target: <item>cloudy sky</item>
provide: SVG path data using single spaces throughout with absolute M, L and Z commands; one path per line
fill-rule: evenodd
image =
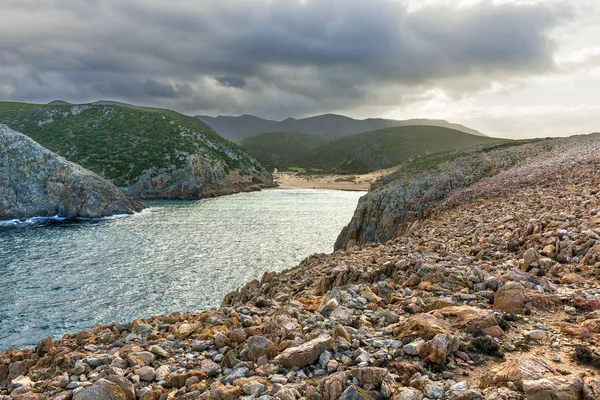
M 275 119 L 333 112 L 355 117 L 418 118 L 442 118 L 462 123 L 494 136 L 509 137 L 555 136 L 600 131 L 600 2 L 596 0 L 497 0 L 169 0 L 0 0 L 0 100 L 47 102 L 58 98 L 75 103 L 107 99 L 174 109 L 188 114 L 233 115 L 248 113 Z

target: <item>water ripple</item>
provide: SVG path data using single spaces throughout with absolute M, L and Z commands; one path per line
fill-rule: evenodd
M 115 321 L 126 322 L 133 318 L 173 312 L 199 310 L 218 305 L 225 294 L 262 275 L 265 271 L 280 270 L 293 266 L 312 253 L 331 251 L 337 234 L 350 219 L 361 193 L 317 190 L 270 190 L 192 202 L 151 202 L 148 210 L 132 217 L 82 221 L 35 220 L 26 224 L 13 223 L 0 226 L 0 348 L 31 346 L 47 335 L 58 337 L 65 333 L 89 328 L 96 324 Z

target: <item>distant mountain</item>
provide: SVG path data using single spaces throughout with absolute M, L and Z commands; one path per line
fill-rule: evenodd
M 111 181 L 133 197 L 144 199 L 195 199 L 253 189 L 259 186 L 272 184 L 272 178 L 262 165 L 238 146 L 217 135 L 209 126 L 197 119 L 170 110 L 108 104 L 62 105 L 47 105 L 7 102 L 0 102 L 0 123 L 23 133 L 50 150 L 86 168 Z
M 394 120 L 390 119 L 370 119 L 360 120 L 336 114 L 324 114 L 302 119 L 289 118 L 282 121 L 267 120 L 251 115 L 243 115 L 238 117 L 226 116 L 211 117 L 199 115 L 195 117 L 206 123 L 222 136 L 231 140 L 237 140 L 261 133 L 270 132 L 289 132 L 332 135 L 343 135 L 352 134 L 398 126 L 414 126 L 425 125 L 449 128 L 478 136 L 486 136 L 480 132 L 462 125 L 451 123 L 445 120 L 427 119 Z
M 127 103 L 109 100 L 100 100 L 92 103 L 90 104 L 99 105 L 115 105 L 131 107 L 135 107 L 134 105 Z
M 116 101 L 108 100 L 100 100 L 90 103 L 86 103 L 88 104 L 101 105 L 117 105 L 124 106 L 135 107 L 134 105 L 126 103 Z M 65 101 L 57 99 L 46 104 L 51 105 L 72 105 L 75 103 L 72 103 Z
M 65 101 L 61 100 L 56 99 L 58 100 L 54 100 L 46 104 L 51 105 L 69 105 L 73 104 Z
M 364 173 L 395 166 L 408 160 L 434 153 L 468 148 L 474 146 L 506 142 L 507 140 L 474 135 L 445 127 L 419 125 L 415 126 L 402 126 L 370 131 L 352 135 L 337 136 L 329 135 L 317 135 L 301 133 L 266 133 L 250 137 L 240 141 L 240 145 L 267 167 L 273 167 L 283 170 L 293 167 L 312 169 L 322 169 L 328 172 L 345 173 Z

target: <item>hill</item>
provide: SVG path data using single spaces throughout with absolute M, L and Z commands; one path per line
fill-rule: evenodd
M 249 137 L 239 143 L 265 165 L 276 167 L 283 170 L 293 166 L 311 169 L 321 169 L 327 172 L 344 173 L 365 173 L 398 165 L 409 159 L 432 153 L 454 150 L 480 145 L 505 142 L 506 140 L 473 135 L 449 128 L 433 126 L 401 126 L 343 136 L 317 135 L 301 133 L 267 133 Z
M 581 163 L 598 163 L 597 153 L 600 146 L 600 133 L 566 138 L 525 140 L 503 142 L 482 148 L 470 148 L 457 151 L 429 155 L 413 161 L 402 163 L 393 173 L 378 180 L 371 187 L 371 191 L 360 200 L 352 220 L 339 236 L 336 245 L 337 249 L 370 242 L 384 242 L 396 236 L 416 218 L 439 206 L 450 207 L 468 203 L 475 199 L 493 197 L 537 185 L 541 187 L 563 176 L 563 171 L 571 171 Z
M 46 104 L 51 105 L 72 105 L 72 103 L 67 102 L 63 100 L 57 99 L 58 100 L 54 100 Z
M 101 100 L 93 102 L 88 104 L 97 105 L 119 105 L 124 106 L 135 107 L 134 105 L 127 103 L 110 100 Z M 47 103 L 49 105 L 74 105 L 74 103 L 72 103 L 58 99 Z
M 224 137 L 231 140 L 243 139 L 258 134 L 268 132 L 292 132 L 331 135 L 342 135 L 355 134 L 368 131 L 400 126 L 408 126 L 423 125 L 444 127 L 453 129 L 478 136 L 485 136 L 480 132 L 462 125 L 436 119 L 415 119 L 403 120 L 381 119 L 368 119 L 360 120 L 341 115 L 331 114 L 325 114 L 301 119 L 288 118 L 282 121 L 267 120 L 251 115 L 243 115 L 238 117 L 228 116 L 209 117 L 200 115 L 195 117 L 210 125 L 218 133 Z
M 0 122 L 27 135 L 48 149 L 110 180 L 128 194 L 138 198 L 166 198 L 193 199 L 251 189 L 257 185 L 270 185 L 271 177 L 261 165 L 236 145 L 220 137 L 208 126 L 197 119 L 168 110 L 107 104 L 67 105 L 42 105 L 22 103 L 0 102 Z
M 338 140 L 339 136 L 313 134 L 290 132 L 268 132 L 246 138 L 238 143 L 263 164 L 267 168 L 276 168 L 285 170 L 295 166 L 311 167 L 310 162 L 306 165 L 306 160 L 310 160 L 311 156 L 328 144 Z

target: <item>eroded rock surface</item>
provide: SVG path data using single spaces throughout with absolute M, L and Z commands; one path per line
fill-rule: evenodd
M 0 220 L 19 219 L 34 217 L 51 217 L 55 216 L 71 218 L 81 217 L 86 218 L 94 218 L 122 214 L 130 214 L 141 209 L 141 205 L 129 199 L 110 182 L 91 172 L 51 152 L 24 135 L 9 128 L 5 125 L 0 125 Z

